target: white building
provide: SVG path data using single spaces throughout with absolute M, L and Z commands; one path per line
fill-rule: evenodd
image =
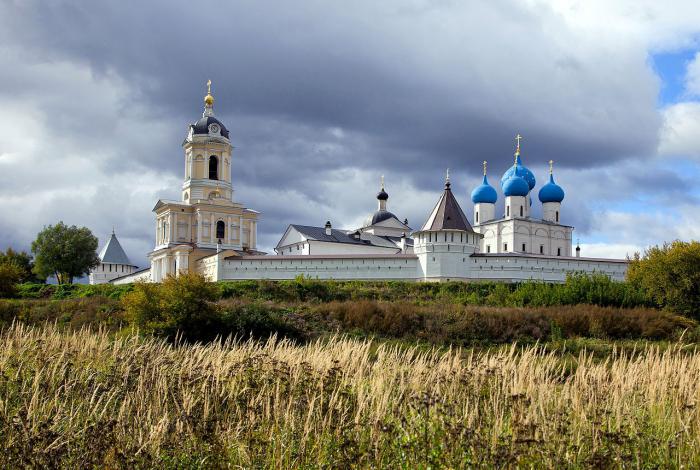
M 152 268 L 113 279 L 114 284 L 139 280 L 160 281 L 166 276 L 191 271 L 199 272 L 211 280 L 244 279 L 293 279 L 299 275 L 322 279 L 434 281 L 493 281 L 516 282 L 526 280 L 561 282 L 572 272 L 601 273 L 617 280 L 624 279 L 628 261 L 580 257 L 579 248 L 572 257 L 572 227 L 561 223 L 564 192 L 554 181 L 551 161 L 549 180 L 537 193 L 543 210 L 543 219 L 532 217 L 532 194 L 537 183 L 534 174 L 521 163 L 519 134 L 513 166 L 500 179 L 505 198 L 503 216 L 496 217 L 497 191 L 487 182 L 485 161 L 483 181 L 471 194 L 474 207 L 472 227 L 454 195 L 448 173 L 443 192 L 422 227 L 412 233 L 407 220 L 403 221 L 387 209 L 388 196 L 382 179 L 377 208 L 358 229 L 336 229 L 328 220 L 324 226 L 289 225 L 275 248 L 276 255 L 266 255 L 256 250 L 258 212 L 233 201 L 232 150 L 228 130 L 213 114 L 213 98 L 209 90 L 202 118 L 190 126 L 184 144 L 185 171 L 181 201 L 159 200 L 154 209 L 156 215 L 155 248 L 149 255 Z
M 110 237 L 98 255 L 100 260 L 100 264 L 89 272 L 89 284 L 100 284 L 109 282 L 117 278 L 130 275 L 137 271 L 138 267 L 133 264 L 129 259 L 118 240 L 113 230 Z

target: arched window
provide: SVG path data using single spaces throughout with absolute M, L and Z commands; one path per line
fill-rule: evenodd
M 218 179 L 218 158 L 213 155 L 209 157 L 209 179 L 216 180 Z
M 217 239 L 221 239 L 225 238 L 225 223 L 222 221 L 218 221 L 216 225 L 216 237 Z

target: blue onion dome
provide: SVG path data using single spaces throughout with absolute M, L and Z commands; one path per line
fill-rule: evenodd
M 526 180 L 522 177 L 516 175 L 512 175 L 502 184 L 502 188 L 505 196 L 519 196 L 526 197 L 530 191 L 530 188 Z
M 497 200 L 497 193 L 495 189 L 488 183 L 487 177 L 488 176 L 484 175 L 482 184 L 477 187 L 472 191 L 471 196 L 472 201 L 474 204 L 483 203 L 495 203 Z
M 549 182 L 542 187 L 539 192 L 539 198 L 542 203 L 555 202 L 561 203 L 565 197 L 565 193 L 563 189 L 558 185 L 554 181 L 553 176 L 550 172 L 550 177 Z
M 515 164 L 508 169 L 503 175 L 501 179 L 501 186 L 503 187 L 507 179 L 514 175 L 518 176 L 526 180 L 530 190 L 534 188 L 536 184 L 536 180 L 534 174 L 526 167 L 522 165 L 521 157 L 520 157 L 519 152 L 516 156 Z

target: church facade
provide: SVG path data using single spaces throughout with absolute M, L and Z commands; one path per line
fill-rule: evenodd
M 184 272 L 200 272 L 212 281 L 240 279 L 293 279 L 300 275 L 312 278 L 344 280 L 469 281 L 493 281 L 516 282 L 526 280 L 561 282 L 572 272 L 601 273 L 617 280 L 624 279 L 628 261 L 581 257 L 579 248 L 572 254 L 572 227 L 561 223 L 564 191 L 555 181 L 551 161 L 548 181 L 535 194 L 542 205 L 543 218 L 532 217 L 533 194 L 536 187 L 535 175 L 522 163 L 519 134 L 513 164 L 500 179 L 505 211 L 497 217 L 498 193 L 488 180 L 484 161 L 483 182 L 470 193 L 474 208 L 471 224 L 453 193 L 448 171 L 442 193 L 420 229 L 415 230 L 388 209 L 389 196 L 385 189 L 383 177 L 377 199 L 377 210 L 369 215 L 360 228 L 335 229 L 329 220 L 322 226 L 291 224 L 282 235 L 272 255 L 257 251 L 257 228 L 259 213 L 236 201 L 232 179 L 233 154 L 228 129 L 214 115 L 211 88 L 205 96 L 203 116 L 190 126 L 183 144 L 185 169 L 180 201 L 160 200 L 155 204 L 155 240 L 153 252 L 149 253 L 150 268 L 108 280 L 117 284 L 139 281 L 157 282 Z

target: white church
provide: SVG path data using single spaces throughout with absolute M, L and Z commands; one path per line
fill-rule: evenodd
M 101 264 L 90 274 L 90 282 L 123 284 L 137 281 L 156 282 L 184 272 L 202 272 L 210 281 L 258 279 L 285 280 L 302 275 L 309 278 L 345 280 L 466 281 L 491 281 L 514 282 L 529 280 L 563 282 L 569 272 L 602 273 L 616 280 L 623 280 L 627 269 L 627 260 L 580 257 L 580 248 L 572 255 L 572 227 L 561 223 L 564 190 L 555 183 L 551 160 L 547 182 L 536 191 L 536 177 L 521 161 L 519 134 L 513 164 L 499 180 L 504 199 L 502 216 L 497 216 L 498 192 L 488 181 L 483 161 L 483 182 L 472 191 L 473 216 L 471 224 L 453 193 L 448 173 L 436 204 L 421 227 L 415 231 L 388 209 L 388 195 L 382 178 L 376 210 L 367 217 L 361 228 L 335 229 L 329 220 L 323 226 L 289 225 L 274 250 L 275 255 L 257 251 L 257 226 L 260 213 L 236 201 L 232 179 L 232 147 L 227 128 L 214 115 L 210 81 L 202 117 L 189 126 L 183 145 L 185 170 L 180 200 L 158 200 L 155 206 L 155 241 L 153 250 L 148 255 L 150 267 L 138 270 L 129 260 L 113 232 L 100 254 Z M 532 217 L 533 192 L 542 205 L 543 219 Z

